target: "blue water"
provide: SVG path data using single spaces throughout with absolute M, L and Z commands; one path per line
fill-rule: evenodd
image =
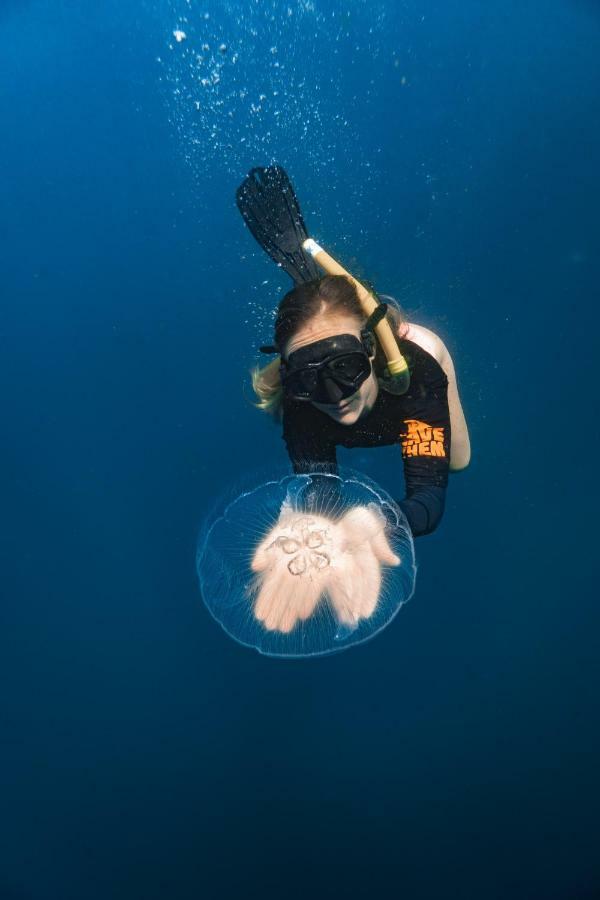
M 5 2 L 0 7 L 2 140 L 0 377 L 1 381 L 0 652 L 0 897 L 4 900 L 184 900 L 251 896 L 581 900 L 600 896 L 598 845 L 599 768 L 597 547 L 597 373 L 600 109 L 600 7 L 590 0 L 488 3 L 471 0 L 219 2 Z M 254 246 L 234 206 L 234 190 L 248 168 L 275 159 L 288 167 L 313 232 L 354 271 L 400 299 L 411 318 L 441 333 L 455 359 L 473 443 L 473 465 L 451 481 L 446 517 L 436 534 L 418 541 L 417 594 L 382 635 L 349 653 L 304 663 L 266 659 L 231 642 L 202 606 L 193 569 L 197 532 L 216 496 L 260 467 L 286 463 L 279 431 L 252 407 L 247 372 L 270 333 L 271 314 L 286 280 Z M 349 453 L 346 461 L 401 494 L 400 459 L 387 451 Z

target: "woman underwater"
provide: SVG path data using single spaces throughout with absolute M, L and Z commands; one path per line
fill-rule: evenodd
M 470 462 L 469 435 L 458 392 L 453 362 L 441 339 L 430 330 L 404 320 L 394 302 L 374 304 L 369 315 L 362 300 L 366 290 L 347 274 L 320 275 L 311 255 L 308 237 L 294 191 L 282 168 L 253 169 L 237 191 L 238 207 L 256 240 L 296 283 L 278 305 L 273 344 L 260 350 L 279 355 L 275 361 L 252 374 L 259 407 L 282 420 L 284 438 L 295 473 L 336 473 L 336 447 L 371 447 L 400 444 L 407 496 L 399 502 L 414 538 L 433 532 L 442 518 L 449 472 L 463 470 Z M 336 524 L 338 547 L 360 547 L 360 553 L 345 552 L 337 581 L 327 590 L 338 620 L 350 624 L 369 617 L 377 605 L 380 566 L 400 564 L 384 539 L 381 523 L 372 511 L 357 508 Z M 289 600 L 289 574 L 303 574 L 270 559 L 267 552 L 297 540 L 286 527 L 284 510 L 279 523 L 257 548 L 252 567 L 255 572 L 266 572 L 254 611 L 267 629 L 288 632 L 313 612 L 322 593 L 309 578 L 293 603 Z M 385 376 L 387 360 L 377 336 L 382 318 L 389 324 L 408 379 L 399 393 Z M 332 523 L 322 520 L 314 534 L 321 534 Z

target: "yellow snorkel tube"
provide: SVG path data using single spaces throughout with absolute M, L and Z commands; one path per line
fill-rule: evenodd
M 386 358 L 386 367 L 383 375 L 380 379 L 381 386 L 388 392 L 399 395 L 406 392 L 410 383 L 410 374 L 407 362 L 400 352 L 396 338 L 387 319 L 383 317 L 374 327 L 374 332 Z M 344 276 L 351 281 L 355 288 L 364 314 L 368 319 L 380 304 L 369 290 L 356 279 L 335 260 L 318 244 L 312 238 L 308 238 L 302 243 L 303 248 L 327 274 Z

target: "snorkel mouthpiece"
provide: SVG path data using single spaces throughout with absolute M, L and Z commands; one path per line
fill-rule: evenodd
M 396 339 L 387 318 L 383 317 L 372 327 L 386 358 L 386 368 L 382 382 L 384 389 L 393 394 L 402 394 L 406 392 L 410 383 L 410 372 L 406 361 L 400 352 Z M 311 238 L 307 238 L 303 243 L 303 248 L 318 264 L 327 274 L 344 276 L 351 281 L 355 288 L 364 314 L 370 319 L 380 305 L 374 296 L 356 279 Z M 377 319 L 376 315 L 373 320 Z

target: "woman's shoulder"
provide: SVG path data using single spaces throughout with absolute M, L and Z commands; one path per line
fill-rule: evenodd
M 435 359 L 442 367 L 448 355 L 447 349 L 440 337 L 428 328 L 412 323 L 405 323 L 403 329 L 402 338 L 414 343 Z

